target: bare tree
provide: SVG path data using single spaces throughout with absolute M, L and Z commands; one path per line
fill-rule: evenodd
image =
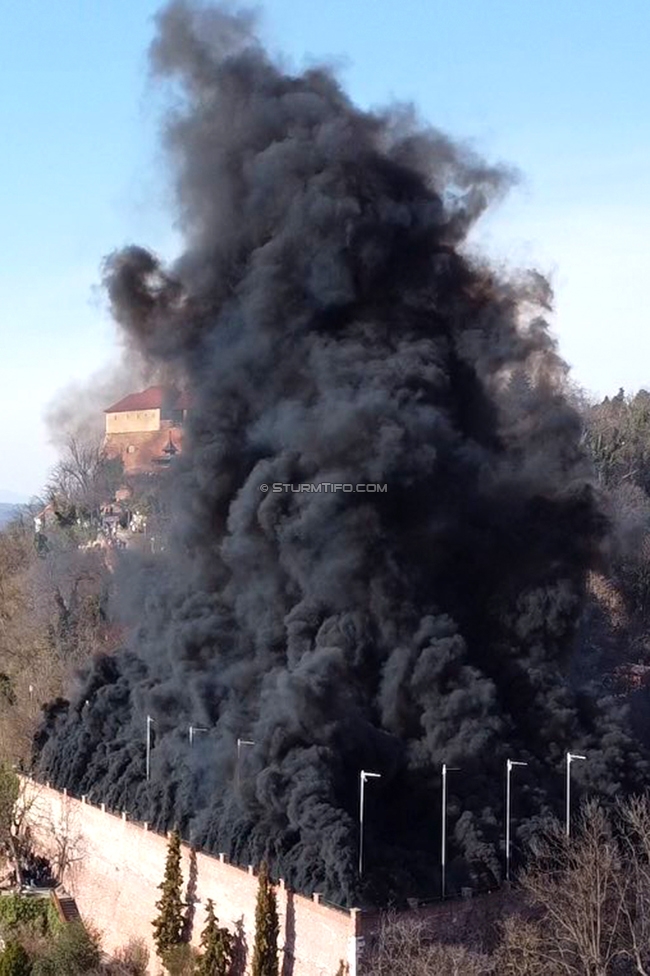
M 618 814 L 621 825 L 620 838 L 623 866 L 619 879 L 619 887 L 628 937 L 628 955 L 635 965 L 635 972 L 643 976 L 650 976 L 650 803 L 646 797 L 634 797 L 618 806 Z
M 16 887 L 20 889 L 24 883 L 23 867 L 29 848 L 27 825 L 28 819 L 35 797 L 27 788 L 25 783 L 7 764 L 0 764 L 0 855 L 4 856 L 13 869 Z
M 512 915 L 501 924 L 501 941 L 496 950 L 494 959 L 495 971 L 500 976 L 556 976 L 553 950 L 549 947 L 547 937 L 536 921 Z
M 425 920 L 414 917 L 386 914 L 361 969 L 364 976 L 453 976 L 496 976 L 492 961 L 487 956 L 461 945 L 448 945 L 433 941 Z
M 535 861 L 523 877 L 522 886 L 534 904 L 541 910 L 539 951 L 543 961 L 551 961 L 557 973 L 569 976 L 605 976 L 612 971 L 613 963 L 626 954 L 627 942 L 624 910 L 627 894 L 619 884 L 622 867 L 621 852 L 610 818 L 596 802 L 590 802 L 582 809 L 577 832 L 572 839 L 567 839 L 559 823 L 536 842 Z
M 527 919 L 510 919 L 504 923 L 501 942 L 494 957 L 497 971 L 504 976 L 592 976 L 650 976 L 650 799 L 646 796 L 628 799 L 607 812 L 595 801 L 583 806 L 576 832 L 569 840 L 558 822 L 536 840 L 529 868 L 520 881 L 531 911 Z
M 106 454 L 101 437 L 83 441 L 71 435 L 67 440 L 64 454 L 53 469 L 47 488 L 47 494 L 56 504 L 63 520 L 81 516 L 97 521 L 101 506 L 111 501 L 123 475 L 123 467 L 121 461 Z
M 29 815 L 26 833 L 28 840 L 34 842 L 34 846 L 46 850 L 52 874 L 56 881 L 62 882 L 66 873 L 85 859 L 87 852 L 87 843 L 81 828 L 74 803 L 64 798 L 60 815 L 54 816 L 49 808 L 44 811 L 40 810 L 38 804 L 33 805 Z

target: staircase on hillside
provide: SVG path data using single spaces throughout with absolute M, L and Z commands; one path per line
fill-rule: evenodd
M 81 917 L 74 898 L 62 890 L 52 890 L 51 897 L 61 921 L 65 923 L 81 922 Z

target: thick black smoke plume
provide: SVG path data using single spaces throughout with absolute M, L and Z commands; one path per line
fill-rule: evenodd
M 52 706 L 39 740 L 41 771 L 55 782 L 164 825 L 178 821 L 196 842 L 249 863 L 269 856 L 275 871 L 300 889 L 318 889 L 337 901 L 436 892 L 441 762 L 463 767 L 449 778 L 452 884 L 499 880 L 505 757 L 529 762 L 519 775 L 515 813 L 519 824 L 562 806 L 562 762 L 568 748 L 590 756 L 575 772 L 576 780 L 609 793 L 631 784 L 630 769 L 645 770 L 612 710 L 565 681 L 589 571 L 602 561 L 608 529 L 581 446 L 581 423 L 565 394 L 567 370 L 541 316 L 550 298 L 543 279 L 506 280 L 462 252 L 468 230 L 510 179 L 417 122 L 408 110 L 371 114 L 355 108 L 326 69 L 288 76 L 271 61 L 254 37 L 252 18 L 173 4 L 160 15 L 152 56 L 156 70 L 180 82 L 180 94 L 165 133 L 177 175 L 177 208 L 187 247 L 174 268 L 165 271 L 149 252 L 133 246 L 109 259 L 106 283 L 116 319 L 149 362 L 174 372 L 194 398 L 191 428 L 175 477 L 174 533 L 166 551 L 144 567 L 125 557 L 121 588 L 133 626 L 129 649 L 96 663 L 71 703 Z M 382 773 L 368 788 L 365 890 L 356 879 L 359 770 Z M 386 484 L 386 493 L 261 491 L 272 484 Z M 151 782 L 145 783 L 145 715 L 155 719 Z M 189 748 L 188 725 L 210 727 Z M 243 749 L 236 773 L 237 738 L 256 743 Z

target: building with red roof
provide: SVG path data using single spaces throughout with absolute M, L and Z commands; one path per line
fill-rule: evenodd
M 190 405 L 189 398 L 185 393 L 163 386 L 153 386 L 141 391 L 129 394 L 105 410 L 105 450 L 109 456 L 122 458 L 126 474 L 149 473 L 169 464 L 173 457 L 182 451 L 183 430 Z

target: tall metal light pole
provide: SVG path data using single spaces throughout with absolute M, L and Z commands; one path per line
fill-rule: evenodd
M 511 837 L 510 824 L 511 796 L 511 772 L 513 767 L 519 766 L 523 767 L 529 765 L 525 762 L 515 761 L 507 758 L 506 767 L 506 873 L 505 871 L 506 881 L 510 880 Z
M 151 724 L 155 721 L 147 714 L 146 723 L 146 781 L 150 781 L 150 766 L 151 744 Z
M 189 728 L 189 743 L 191 748 L 193 744 L 194 737 L 197 733 L 208 732 L 208 729 L 204 727 L 197 727 L 190 725 Z
M 381 774 L 360 770 L 360 797 L 359 820 L 359 861 L 358 865 L 359 877 L 361 878 L 363 874 L 363 855 L 364 823 L 365 784 L 369 778 L 381 778 Z
M 565 827 L 567 839 L 570 835 L 570 815 L 571 811 L 570 800 L 570 769 L 572 761 L 586 761 L 586 756 L 575 754 L 567 752 L 566 757 L 566 823 Z
M 246 740 L 238 737 L 237 742 L 236 776 L 236 784 L 237 790 L 239 790 L 240 784 L 240 772 L 241 750 L 243 746 L 254 746 L 255 742 L 251 740 Z
M 442 799 L 441 818 L 442 822 L 441 839 L 441 894 L 443 901 L 446 895 L 446 866 L 447 826 L 446 822 L 447 818 L 447 773 L 453 771 L 459 771 L 460 767 L 448 767 L 446 763 L 442 763 Z

